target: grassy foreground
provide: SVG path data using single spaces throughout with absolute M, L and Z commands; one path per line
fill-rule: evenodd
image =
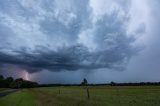
M 6 88 L 0 88 L 0 92 L 7 90 L 9 89 Z
M 31 94 L 29 90 L 21 90 L 23 91 L 19 91 L 10 95 L 3 97 L 0 99 L 0 106 L 36 106 L 36 104 L 37 104 L 35 99 Z
M 160 106 L 160 86 L 150 86 L 130 87 L 132 86 L 126 87 L 116 87 L 102 86 L 100 87 L 89 87 L 90 98 L 88 100 L 87 96 L 87 92 L 85 87 L 52 87 L 28 89 L 22 90 L 12 94 L 5 97 L 0 98 L 0 106 Z

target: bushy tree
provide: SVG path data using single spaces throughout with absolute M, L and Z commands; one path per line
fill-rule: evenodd
M 116 84 L 116 83 L 112 81 L 113 82 L 110 82 L 111 87 L 112 86 L 115 86 Z
M 0 81 L 4 80 L 4 79 L 3 75 L 0 75 Z
M 12 82 L 10 87 L 13 88 L 31 88 L 39 86 L 38 85 L 38 83 L 24 80 L 22 78 L 18 78 L 20 79 L 16 79 L 13 83 Z
M 11 77 L 7 77 L 4 82 L 5 82 L 5 87 L 8 87 L 6 88 L 10 87 L 10 84 L 15 80 Z
M 81 83 L 81 85 L 87 85 L 88 83 L 87 79 L 85 77 Z
M 5 83 L 4 85 L 4 79 L 3 75 L 0 75 L 0 86 L 1 88 L 4 87 Z
M 38 83 L 24 80 L 21 78 L 19 78 L 15 80 L 11 77 L 7 77 L 5 80 L 4 78 L 1 74 L 0 76 L 0 88 L 17 88 L 15 89 L 20 88 L 28 88 L 37 87 L 38 85 Z

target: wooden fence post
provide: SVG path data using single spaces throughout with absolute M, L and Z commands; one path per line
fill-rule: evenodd
M 59 95 L 60 93 L 60 87 L 59 89 Z
M 89 88 L 87 86 L 87 95 L 88 99 L 90 99 Z

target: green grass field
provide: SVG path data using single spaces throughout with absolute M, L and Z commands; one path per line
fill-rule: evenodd
M 9 89 L 7 88 L 0 88 L 0 92 L 7 90 Z
M 141 86 L 133 87 L 129 86 L 127 87 L 118 87 L 103 86 L 99 87 L 89 87 L 90 97 L 88 100 L 87 96 L 87 92 L 85 87 L 53 87 L 26 89 L 21 90 L 4 97 L 0 98 L 0 106 L 160 106 L 160 86 Z

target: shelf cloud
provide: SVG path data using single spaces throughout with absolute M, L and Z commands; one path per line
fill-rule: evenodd
M 107 7 L 102 5 L 102 10 L 99 10 L 98 6 L 94 2 L 96 1 L 82 0 L 75 1 L 73 0 L 45 0 L 47 1 L 40 0 L 37 2 L 33 0 L 19 0 L 11 1 L 7 0 L 5 1 L 1 1 L 0 6 L 0 43 L 1 41 L 0 50 L 0 64 L 11 64 L 16 66 L 20 68 L 25 68 L 31 73 L 39 71 L 46 69 L 52 71 L 56 71 L 69 70 L 75 71 L 80 69 L 84 69 L 91 70 L 102 68 L 115 68 L 118 70 L 122 70 L 124 67 L 124 65 L 138 51 L 137 47 L 133 46 L 136 39 L 132 33 L 128 33 L 128 27 L 130 19 L 129 11 L 126 11 L 126 8 L 129 8 L 130 2 L 125 3 L 122 1 L 117 2 L 115 1 L 111 3 L 113 5 Z M 140 26 L 139 30 L 143 29 Z M 142 34 L 145 30 L 144 28 Z

